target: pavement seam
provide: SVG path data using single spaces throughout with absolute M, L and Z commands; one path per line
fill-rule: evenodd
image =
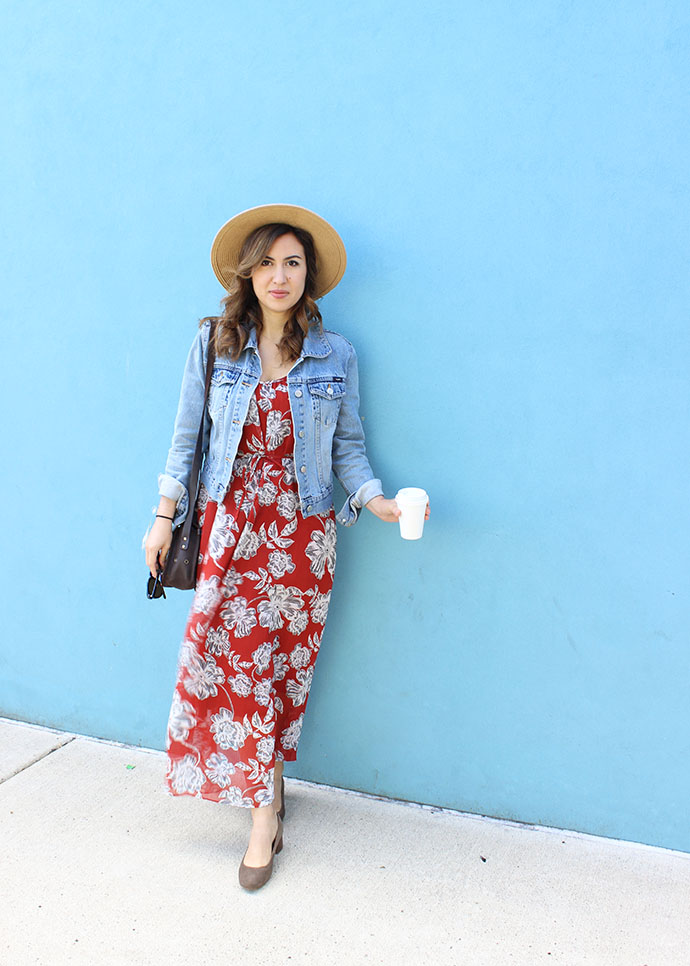
M 14 771 L 4 777 L 0 778 L 0 785 L 12 779 L 56 751 L 63 748 L 76 739 L 75 735 L 56 745 L 25 764 L 21 766 Z
M 624 846 L 634 850 L 660 852 L 690 859 L 690 852 L 637 841 L 606 836 L 574 829 L 531 823 L 473 812 L 468 812 L 453 808 L 405 799 L 395 799 L 369 792 L 332 785 L 291 776 L 286 781 L 326 791 L 380 803 L 400 806 L 419 811 L 465 819 L 488 826 L 495 826 L 580 840 Z M 69 739 L 0 781 L 0 785 L 53 752 L 77 739 L 83 742 L 92 742 L 141 753 L 164 757 L 167 751 L 107 738 L 75 733 L 70 735 Z M 0 722 L 60 734 L 66 733 L 30 722 L 25 722 L 0 716 Z

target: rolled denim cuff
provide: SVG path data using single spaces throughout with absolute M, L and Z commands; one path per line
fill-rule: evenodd
M 186 516 L 187 512 L 189 499 L 187 488 L 178 480 L 173 477 L 166 474 L 160 474 L 158 478 L 158 483 L 159 495 L 176 501 L 176 506 L 173 523 L 173 528 L 181 523 Z
M 356 522 L 363 506 L 376 496 L 383 495 L 383 490 L 381 480 L 374 478 L 363 483 L 354 493 L 349 495 L 340 511 L 336 517 L 337 521 L 344 526 L 351 526 Z

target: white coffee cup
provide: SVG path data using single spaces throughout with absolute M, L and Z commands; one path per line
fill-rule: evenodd
M 422 537 L 426 510 L 429 500 L 428 495 L 424 489 L 413 487 L 407 487 L 399 490 L 394 498 L 401 512 L 399 519 L 401 538 L 409 540 L 414 540 Z

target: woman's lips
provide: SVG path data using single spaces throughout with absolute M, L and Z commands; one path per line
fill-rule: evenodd
M 290 294 L 286 291 L 280 290 L 272 290 L 268 293 L 277 298 L 283 298 Z

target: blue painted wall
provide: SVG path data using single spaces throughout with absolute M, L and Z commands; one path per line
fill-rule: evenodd
M 324 213 L 341 230 L 351 258 L 345 281 L 322 304 L 328 324 L 356 342 L 361 360 L 363 405 L 372 461 L 391 495 L 402 484 L 426 486 L 434 513 L 423 542 L 409 545 L 371 516 L 340 535 L 338 582 L 295 775 L 386 795 L 689 850 L 689 561 L 688 106 L 690 26 L 685 2 L 482 3 L 208 4 L 68 3 L 22 0 L 2 7 L 2 156 L 3 475 L 5 598 L 0 663 L 0 713 L 67 729 L 161 748 L 189 594 L 146 602 L 140 544 L 171 434 L 181 369 L 199 317 L 215 311 L 222 293 L 209 267 L 209 245 L 219 225 L 237 210 L 273 199 L 300 203 Z

